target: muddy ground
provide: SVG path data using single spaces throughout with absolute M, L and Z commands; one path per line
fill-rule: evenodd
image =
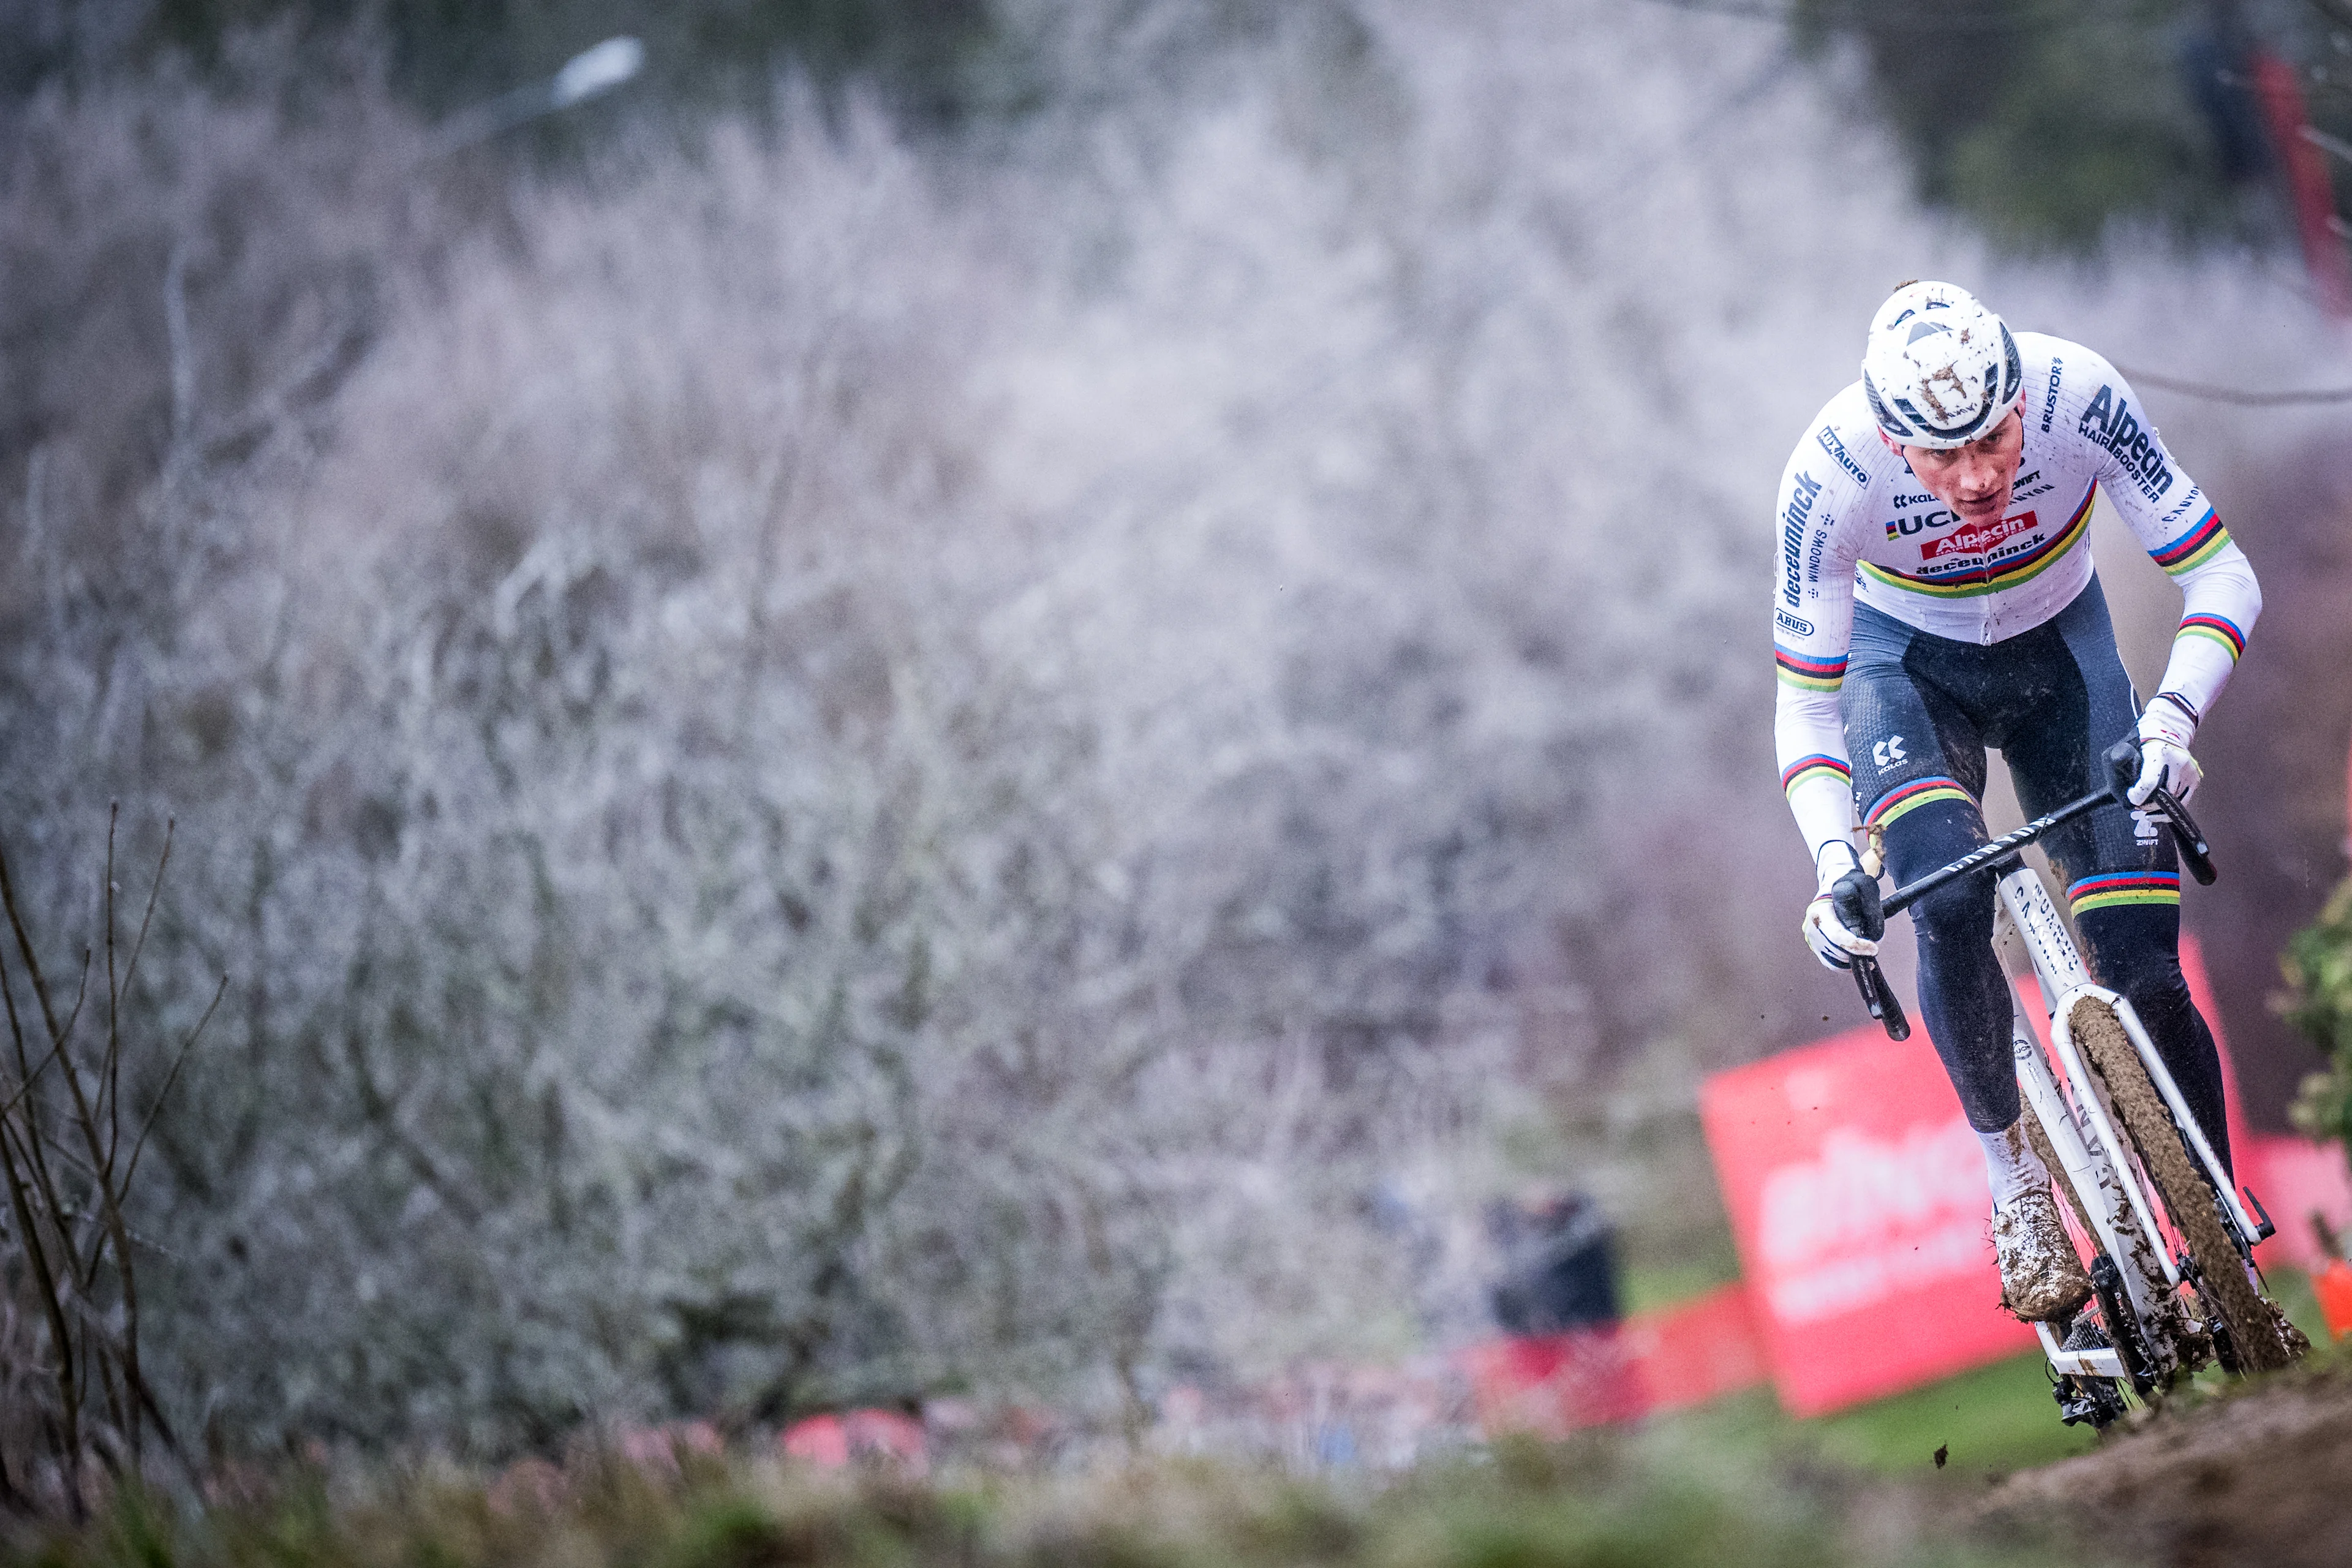
M 2283 1373 L 2236 1392 L 2201 1400 L 2179 1399 L 2129 1425 L 2113 1429 L 2093 1452 L 2007 1478 L 1979 1505 L 1988 1522 L 2069 1530 L 2099 1556 L 2177 1568 L 2249 1563 L 2269 1568 L 2352 1564 L 2352 1368 L 2340 1364 Z

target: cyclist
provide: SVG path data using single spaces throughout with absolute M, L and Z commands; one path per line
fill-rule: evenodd
M 1774 617 L 1778 689 L 1775 736 L 1787 798 L 1813 858 L 1819 891 L 1803 914 L 1802 935 L 1822 963 L 1843 969 L 1877 946 L 1841 924 L 1828 893 L 1857 863 L 1857 828 L 1882 839 L 1887 872 L 1900 884 L 1951 861 L 1987 838 L 1979 809 L 1990 747 L 1998 747 L 2030 816 L 2104 786 L 2100 752 L 2135 727 L 2142 748 L 2134 806 L 2161 784 L 2185 799 L 2201 777 L 2189 750 L 2200 721 L 2228 678 L 2261 609 L 2256 577 L 2199 488 L 2175 463 L 2128 385 L 2101 356 L 2072 342 L 2010 330 L 1966 290 L 1922 280 L 1899 287 L 1873 318 L 1859 380 L 1832 399 L 1796 447 L 1779 491 Z M 1975 878 L 1915 905 L 1923 1018 L 1987 1158 L 2004 1305 L 2021 1319 L 2060 1318 L 2083 1304 L 2092 1288 L 2061 1224 L 2047 1171 L 2023 1138 L 2011 1047 L 2011 996 L 1990 942 L 1995 889 Z M 2179 877 L 2174 849 L 2153 813 L 2114 805 L 2053 833 L 2046 841 L 2095 975 L 2129 998 L 2224 1163 L 2229 1163 L 2218 1052 L 2178 964 Z M 2101 488 L 2139 543 L 2185 589 L 2185 610 L 2158 690 L 2143 706 L 2122 667 L 2086 537 L 2094 495 Z

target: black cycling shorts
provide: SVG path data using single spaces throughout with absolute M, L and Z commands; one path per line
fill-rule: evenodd
M 1858 808 L 1865 826 L 1884 826 L 1890 873 L 1899 885 L 1944 864 L 1944 836 L 1901 832 L 1901 824 L 1938 803 L 1963 803 L 1972 815 L 1985 786 L 1988 746 L 2000 751 L 2026 815 L 2032 818 L 2108 784 L 2101 754 L 2135 731 L 2139 707 L 2116 648 L 2103 594 L 2095 578 L 2053 620 L 2011 638 L 1980 647 L 1924 633 L 1866 605 L 1858 605 L 1841 703 Z M 2132 904 L 2179 904 L 2179 875 L 2172 844 L 2155 816 L 2114 804 L 2056 829 L 2042 841 L 2073 912 Z M 1923 861 L 1906 847 L 1936 857 Z

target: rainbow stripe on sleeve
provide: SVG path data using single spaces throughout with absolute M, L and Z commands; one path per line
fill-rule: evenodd
M 2245 646 L 2245 633 L 2227 617 L 2209 613 L 2199 613 L 2185 616 L 2176 634 L 2176 638 L 2195 636 L 2210 639 L 2227 649 L 2233 662 L 2242 656 Z
M 1825 753 L 1817 753 L 1800 758 L 1781 773 L 1784 794 L 1790 793 L 1800 784 L 1817 777 L 1831 778 L 1846 787 L 1851 788 L 1851 766 L 1846 761 Z
M 2203 565 L 2231 542 L 2215 510 L 2209 505 L 2201 517 L 2179 539 L 2148 553 L 2167 574 L 2177 576 Z
M 1885 827 L 1916 809 L 1941 801 L 1957 801 L 1974 805 L 1974 798 L 1953 778 L 1938 775 L 1930 775 L 1902 784 L 1884 794 L 1864 816 L 1864 827 Z
M 2180 899 L 2179 872 L 2150 871 L 2100 874 L 2081 879 L 2069 886 L 2068 895 L 2072 914 L 2078 916 L 2090 910 L 2126 906 L 2165 905 L 2178 906 Z
M 1842 688 L 1848 663 L 1847 658 L 1823 658 L 1795 652 L 1775 643 L 1776 671 L 1780 681 L 1799 689 L 1820 692 L 1835 692 Z

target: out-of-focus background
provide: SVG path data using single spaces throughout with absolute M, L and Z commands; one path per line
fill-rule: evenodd
M 2343 875 L 2352 609 L 2347 405 L 2264 399 L 2352 384 L 2336 187 L 2352 188 L 2352 16 L 2323 3 L 1403 0 L 0 0 L 0 839 L 54 992 L 97 932 L 110 817 L 127 942 L 173 817 L 173 858 L 126 1004 L 125 1115 L 143 1116 L 224 974 L 227 990 L 173 1085 L 132 1195 L 147 1368 L 163 1409 L 220 1453 L 307 1437 L 509 1457 L 599 1421 L 781 1423 L 841 1405 L 1045 1406 L 1108 1430 L 1165 1419 L 1171 1392 L 1254 1386 L 1313 1360 L 1379 1365 L 1532 1322 L 1512 1259 L 1605 1215 L 1633 1305 L 1690 1294 L 1737 1271 L 1696 1113 L 1699 1077 L 1853 1025 L 1856 1000 L 1794 937 L 1809 871 L 1774 784 L 1766 599 L 1773 485 L 1808 417 L 1854 375 L 1869 309 L 1910 277 L 1961 281 L 2018 326 L 2084 340 L 2124 367 L 2263 576 L 2266 613 L 2200 749 L 2221 883 L 2189 898 L 2254 1127 L 2275 1130 L 2318 1055 L 2272 1012 L 2279 950 Z M 2105 522 L 2094 545 L 2134 670 L 2152 679 L 2179 614 L 2176 589 Z M 565 63 L 616 37 L 606 90 Z

